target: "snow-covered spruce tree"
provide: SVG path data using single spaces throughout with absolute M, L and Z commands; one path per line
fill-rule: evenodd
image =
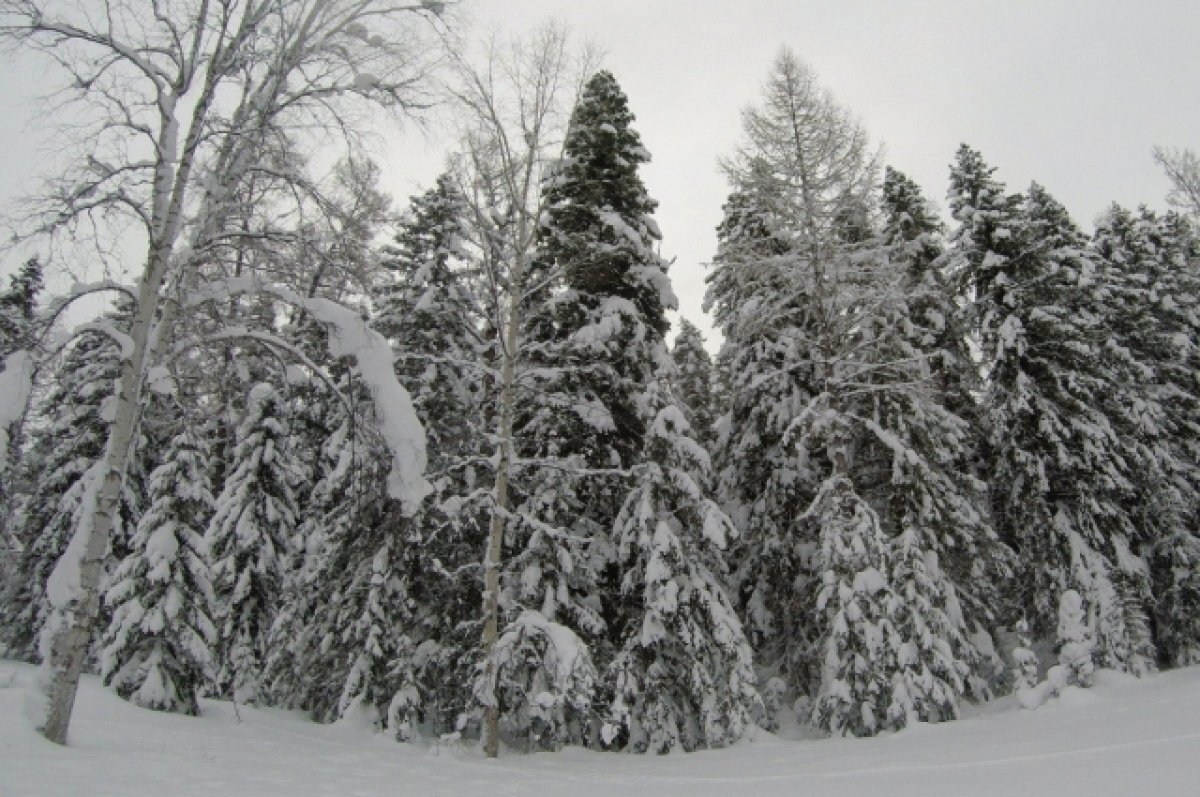
M 1138 465 L 1137 452 L 1117 435 L 1118 421 L 1109 413 L 1109 394 L 1126 376 L 1105 355 L 1104 298 L 1096 261 L 1061 206 L 1035 184 L 1025 199 L 1007 197 L 977 153 L 963 146 L 951 174 L 950 208 L 959 225 L 953 237 L 953 255 L 975 292 L 974 321 L 988 380 L 984 400 L 989 440 L 989 472 L 994 518 L 1000 535 L 1019 553 L 1018 602 L 1039 637 L 1054 633 L 1061 594 L 1073 588 L 1082 597 L 1101 665 L 1139 671 L 1149 651 L 1137 617 L 1144 598 L 1145 565 L 1131 552 L 1136 530 L 1127 508 L 1132 494 L 1131 469 Z
M 30 661 L 39 660 L 38 639 L 49 610 L 45 591 L 50 574 L 69 543 L 76 524 L 93 466 L 102 455 L 107 426 L 103 408 L 111 399 L 117 370 L 115 342 L 99 331 L 87 331 L 71 343 L 55 373 L 53 383 L 43 404 L 48 414 L 45 424 L 37 423 L 17 480 L 28 492 L 20 496 L 14 535 L 20 550 L 3 604 L 3 646 L 7 656 Z
M 881 302 L 872 317 L 863 319 L 856 334 L 864 343 L 863 356 L 873 366 L 864 380 L 872 387 L 861 411 L 864 433 L 854 456 L 861 463 L 855 483 L 873 499 L 888 541 L 888 575 L 895 596 L 888 613 L 901 641 L 895 651 L 895 703 L 888 720 L 902 727 L 906 710 L 925 721 L 956 717 L 957 703 L 971 685 L 966 676 L 981 659 L 969 637 L 993 625 L 1002 583 L 1011 576 L 1011 552 L 1002 544 L 982 511 L 986 493 L 983 484 L 968 472 L 976 450 L 975 428 L 950 409 L 972 400 L 965 394 L 964 351 L 945 314 L 951 301 L 937 271 L 942 253 L 936 235 L 939 225 L 914 184 L 896 171 L 888 168 L 883 185 L 884 230 L 872 256 L 884 261 L 901 291 L 894 301 Z
M 149 477 L 149 504 L 129 542 L 130 551 L 115 571 L 105 597 L 113 615 L 102 641 L 101 674 L 105 682 L 131 702 L 147 708 L 195 715 L 199 710 L 197 698 L 207 684 L 211 652 L 217 636 L 210 615 L 214 605 L 208 549 L 203 536 L 214 507 L 207 475 L 208 457 L 202 442 L 184 430 L 168 443 L 160 464 Z
M 942 571 L 937 554 L 922 536 L 919 523 L 906 524 L 899 535 L 888 541 L 886 560 L 889 566 L 888 581 L 892 589 L 886 611 L 894 635 L 887 640 L 891 669 L 891 699 L 887 711 L 887 726 L 900 729 L 913 720 L 938 721 L 957 718 L 962 697 L 970 691 L 968 678 L 979 655 L 971 642 L 954 586 Z
M 708 448 L 714 436 L 714 393 L 713 382 L 714 372 L 712 359 L 704 346 L 704 339 L 699 329 L 687 319 L 681 319 L 678 333 L 675 338 L 671 353 L 675 368 L 673 392 L 685 414 L 693 436 Z
M 870 188 L 876 169 L 864 129 L 820 86 L 813 72 L 786 50 L 776 60 L 764 88 L 762 103 L 744 113 L 745 142 L 725 166 L 733 188 L 719 232 L 719 247 L 709 280 L 708 301 L 726 341 L 719 360 L 728 406 L 718 425 L 717 466 L 721 502 L 743 534 L 733 553 L 735 582 L 745 621 L 765 676 L 782 676 L 794 694 L 814 695 L 821 679 L 820 624 L 816 611 L 818 528 L 804 521 L 796 508 L 810 505 L 830 466 L 823 451 L 801 447 L 788 434 L 796 420 L 807 413 L 814 398 L 824 393 L 829 358 L 822 345 L 835 345 L 836 330 L 821 326 L 829 320 L 841 331 L 839 309 L 821 302 L 833 298 L 844 310 L 847 295 L 833 296 L 827 289 L 841 281 L 829 264 L 845 242 L 842 233 L 852 212 L 869 206 Z
M 319 721 L 336 720 L 338 701 L 349 666 L 344 650 L 332 642 L 350 621 L 339 624 L 332 618 L 340 618 L 342 581 L 363 575 L 345 564 L 345 541 L 357 539 L 376 518 L 367 516 L 366 505 L 384 500 L 376 467 L 380 453 L 365 433 L 368 425 L 359 396 L 349 384 L 349 375 L 335 363 L 335 388 L 316 381 L 291 386 L 292 408 L 289 439 L 297 452 L 302 451 L 312 460 L 306 471 L 307 494 L 297 496 L 301 515 L 295 538 L 305 546 L 292 551 L 280 593 L 280 602 L 269 634 L 263 680 L 272 704 L 309 711 Z
M 592 711 L 598 676 L 588 645 L 566 626 L 550 621 L 538 610 L 525 610 L 506 625 L 491 652 L 493 668 L 485 668 L 475 685 L 475 699 L 486 706 L 491 700 L 509 708 L 500 717 L 500 732 L 529 751 L 560 749 L 566 741 L 584 738 L 588 729 L 586 723 Z
M 602 734 L 604 742 L 632 751 L 666 753 L 677 747 L 687 750 L 726 745 L 742 737 L 758 704 L 751 649 L 723 582 L 723 551 L 737 530 L 707 493 L 709 456 L 690 434 L 689 423 L 670 391 L 669 365 L 648 389 L 645 401 L 650 416 L 643 459 L 634 469 L 635 484 L 620 511 L 613 531 L 622 590 L 614 631 L 621 644 L 605 676 L 615 693 Z
M 1058 624 L 1056 646 L 1059 652 L 1059 665 L 1067 675 L 1068 682 L 1084 687 L 1091 686 L 1094 670 L 1094 644 L 1082 597 L 1074 590 L 1067 590 L 1061 595 L 1058 616 Z
M 555 280 L 543 303 L 529 315 L 525 328 L 530 393 L 515 430 L 520 456 L 533 461 L 519 489 L 522 502 L 515 554 L 507 568 L 516 606 L 538 610 L 550 621 L 566 624 L 593 648 L 592 655 L 602 670 L 613 654 L 598 611 L 617 590 L 612 528 L 628 487 L 627 471 L 642 455 L 646 420 L 638 401 L 656 369 L 655 355 L 669 326 L 663 311 L 675 305 L 664 262 L 653 249 L 659 233 L 651 214 L 657 204 L 648 196 L 637 169 L 650 158 L 634 128 L 627 100 L 611 74 L 600 71 L 587 82 L 571 117 L 562 157 L 543 182 L 543 206 L 532 272 Z
M 286 424 L 286 407 L 275 387 L 262 382 L 251 389 L 244 416 L 238 428 L 237 441 L 227 479 L 219 496 L 206 536 L 211 555 L 215 603 L 212 615 L 218 628 L 213 687 L 216 694 L 249 704 L 263 699 L 261 678 L 267 652 L 268 637 L 280 600 L 299 520 L 294 485 L 302 470 L 293 457 Z
M 792 416 L 812 398 L 812 368 L 784 366 L 805 345 L 798 306 L 772 302 L 782 294 L 788 270 L 783 263 L 786 233 L 767 201 L 773 194 L 765 185 L 753 183 L 731 194 L 718 235 L 719 246 L 706 294 L 725 339 L 716 365 L 726 401 L 718 420 L 714 454 L 718 497 L 743 535 L 731 543 L 732 575 L 745 623 L 765 678 L 781 676 L 791 692 L 805 691 L 821 677 L 813 666 L 817 627 L 811 621 L 817 586 L 812 578 L 812 530 L 800 524 L 793 508 L 811 503 L 816 476 L 808 461 L 783 440 Z M 771 323 L 760 323 L 759 312 L 773 315 Z
M 1162 219 L 1143 207 L 1136 215 L 1114 204 L 1099 222 L 1092 243 L 1105 265 L 1104 278 L 1118 311 L 1109 314 L 1108 323 L 1113 333 L 1112 355 L 1124 359 L 1130 378 L 1116 389 L 1120 405 L 1136 409 L 1126 414 L 1121 435 L 1138 441 L 1145 450 L 1134 478 L 1137 499 L 1130 504 L 1140 533 L 1140 552 L 1151 567 L 1156 642 L 1162 662 L 1176 666 L 1200 662 L 1200 541 L 1195 528 L 1200 499 L 1200 428 L 1196 421 L 1200 398 L 1193 375 L 1200 364 L 1200 326 L 1197 321 L 1200 283 L 1188 260 L 1194 240 L 1185 222 L 1173 213 Z
M 664 263 L 653 248 L 660 235 L 651 215 L 657 203 L 648 196 L 637 169 L 650 159 L 631 123 L 635 120 L 613 75 L 602 71 L 589 80 L 572 114 L 561 160 L 550 171 L 543 185 L 545 210 L 540 226 L 534 271 L 559 276 L 559 287 L 529 318 L 531 363 L 543 369 L 540 392 L 546 396 L 521 429 L 523 436 L 561 459 L 575 457 L 592 469 L 626 469 L 639 457 L 646 428 L 636 401 L 655 371 L 651 353 L 669 327 L 663 312 L 675 306 Z M 591 476 L 583 488 L 597 528 L 608 529 L 621 500 L 623 481 Z

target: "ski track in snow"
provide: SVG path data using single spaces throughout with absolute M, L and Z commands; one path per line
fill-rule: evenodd
M 82 684 L 69 749 L 49 745 L 32 731 L 20 708 L 35 669 L 5 661 L 0 664 L 0 797 L 139 797 L 143 795 L 280 797 L 404 795 L 642 795 L 799 795 L 951 797 L 985 795 L 1120 797 L 1141 794 L 1200 794 L 1200 666 L 1138 680 L 1103 672 L 1092 690 L 1070 689 L 1035 712 L 1022 711 L 1010 697 L 970 709 L 968 718 L 940 725 L 923 725 L 873 739 L 793 740 L 762 732 L 730 749 L 664 756 L 607 754 L 575 749 L 529 756 L 509 751 L 497 761 L 486 761 L 474 746 L 400 745 L 353 723 L 319 726 L 296 713 L 203 701 L 204 716 L 199 719 L 147 712 L 125 703 L 88 676 Z

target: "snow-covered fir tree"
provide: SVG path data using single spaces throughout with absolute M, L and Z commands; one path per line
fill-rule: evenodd
M 273 704 L 309 711 L 319 722 L 336 720 L 338 703 L 348 668 L 341 646 L 332 644 L 344 627 L 330 621 L 340 610 L 341 579 L 360 576 L 339 557 L 342 539 L 355 540 L 368 521 L 364 506 L 382 500 L 381 485 L 371 479 L 379 474 L 364 465 L 381 461 L 370 440 L 363 434 L 366 418 L 360 416 L 360 397 L 349 386 L 344 372 L 332 387 L 317 379 L 292 386 L 291 444 L 311 459 L 306 474 L 307 494 L 298 495 L 300 520 L 295 538 L 305 547 L 291 550 L 280 591 L 280 601 L 269 632 L 263 682 Z M 342 403 L 341 397 L 349 398 L 349 406 Z
M 217 635 L 210 615 L 214 605 L 208 548 L 203 535 L 213 511 L 213 498 L 207 477 L 208 457 L 202 442 L 185 429 L 170 441 L 159 465 L 149 477 L 149 504 L 129 542 L 130 552 L 116 569 L 105 597 L 113 615 L 102 641 L 101 676 L 122 696 L 141 707 L 196 715 L 199 711 L 197 698 L 207 685 L 211 653 Z
M 1031 689 L 1038 683 L 1039 669 L 1039 661 L 1037 655 L 1032 649 L 1032 642 L 1027 621 L 1023 617 L 1017 621 L 1014 627 L 1017 645 L 1012 651 L 1013 675 L 1013 689 L 1017 692 Z
M 614 528 L 622 601 L 615 632 L 621 643 L 607 675 L 615 694 L 602 735 L 604 742 L 635 751 L 668 752 L 677 747 L 687 750 L 726 745 L 742 737 L 758 704 L 751 650 L 733 604 L 725 591 L 722 554 L 737 529 L 707 493 L 709 456 L 692 436 L 688 421 L 670 391 L 669 365 L 648 389 L 646 399 L 650 420 L 643 463 L 634 468 L 635 486 L 627 496 Z
M 287 425 L 287 409 L 275 386 L 260 382 L 250 390 L 244 416 L 238 428 L 230 468 L 206 534 L 211 556 L 217 639 L 213 688 L 215 693 L 248 703 L 259 702 L 263 696 L 262 674 L 268 651 L 267 644 L 293 555 L 299 518 L 294 486 L 303 469 L 293 457 Z
M 1056 646 L 1059 652 L 1059 665 L 1068 676 L 1069 682 L 1086 687 L 1092 684 L 1094 669 L 1094 641 L 1082 596 L 1074 590 L 1067 590 L 1061 595 L 1058 613 L 1058 623 L 1056 639 Z
M 536 385 L 537 404 L 527 414 L 519 433 L 539 454 L 578 461 L 582 466 L 596 470 L 628 468 L 640 456 L 645 427 L 636 401 L 655 370 L 649 353 L 669 328 L 663 312 L 675 306 L 664 262 L 654 249 L 660 233 L 651 215 L 657 203 L 649 197 L 637 169 L 650 158 L 635 129 L 627 101 L 612 75 L 602 71 L 589 80 L 572 114 L 561 160 L 552 167 L 542 189 L 546 210 L 540 222 L 534 272 L 546 274 L 556 289 L 529 315 L 527 345 Z M 622 498 L 623 481 L 596 474 L 584 480 L 579 498 L 599 533 L 607 533 Z
M 31 258 L 9 278 L 9 287 L 0 294 L 0 369 L 5 357 L 17 350 L 30 347 L 34 342 L 38 298 L 44 286 L 42 265 L 39 259 Z
M 463 500 L 488 476 L 479 449 L 485 444 L 479 429 L 486 421 L 481 396 L 478 329 L 464 271 L 468 268 L 463 239 L 465 205 L 450 177 L 442 177 L 435 188 L 415 198 L 391 245 L 384 249 L 374 326 L 393 343 L 398 378 L 408 389 L 430 439 L 428 476 L 435 491 L 414 516 L 405 518 L 383 489 L 382 451 L 371 433 L 374 409 L 361 387 L 341 369 L 337 397 L 324 388 L 310 397 L 316 467 L 304 524 L 317 530 L 319 552 L 293 577 L 295 597 L 277 619 L 269 670 L 273 696 L 287 705 L 308 709 L 318 720 L 331 721 L 352 713 L 365 715 L 391 735 L 407 740 L 420 732 L 439 734 L 451 731 L 469 703 L 479 632 L 481 511 Z
M 414 518 L 400 521 L 394 510 L 378 525 L 378 549 L 372 560 L 371 592 L 363 610 L 377 590 L 399 591 L 395 597 L 379 594 L 378 604 L 399 603 L 392 611 L 402 612 L 384 632 L 394 638 L 398 653 L 385 661 L 388 688 L 379 690 L 386 721 L 393 734 L 411 737 L 419 726 L 434 734 L 451 732 L 468 705 L 480 627 L 478 610 L 483 589 L 478 557 L 484 546 L 485 516 L 472 494 L 491 479 L 483 452 L 488 415 L 483 393 L 484 341 L 480 339 L 478 302 L 472 292 L 472 263 L 466 249 L 468 208 L 452 177 L 443 174 L 432 189 L 416 197 L 391 246 L 384 251 L 389 277 L 379 303 L 375 326 L 392 341 L 397 361 L 397 375 L 410 393 L 429 440 L 430 459 L 426 470 L 434 491 Z
M 975 292 L 974 321 L 988 378 L 984 401 L 987 418 L 993 512 L 1000 535 L 1016 549 L 1023 570 L 1018 574 L 1019 602 L 1038 636 L 1053 634 L 1062 593 L 1073 589 L 1080 595 L 1096 641 L 1096 655 L 1103 665 L 1140 671 L 1151 651 L 1140 617 L 1145 605 L 1145 566 L 1131 550 L 1137 531 L 1127 508 L 1132 491 L 1131 469 L 1137 465 L 1136 451 L 1117 435 L 1118 420 L 1110 414 L 1109 393 L 1125 376 L 1105 354 L 1104 299 L 1096 262 L 1063 208 L 1035 183 L 1026 198 L 1006 197 L 977 152 L 963 146 L 951 174 L 950 208 L 958 226 L 953 238 L 953 255 Z
M 1130 505 L 1140 532 L 1139 549 L 1151 569 L 1156 640 L 1162 661 L 1177 666 L 1200 661 L 1200 539 L 1196 531 L 1197 509 L 1200 505 L 1200 427 L 1196 420 L 1200 397 L 1194 378 L 1198 362 L 1200 282 L 1189 259 L 1194 240 L 1185 221 L 1173 214 L 1161 219 L 1145 208 L 1135 214 L 1114 205 L 1099 222 L 1092 243 L 1105 264 L 1104 279 L 1115 307 L 1106 320 L 1114 335 L 1109 355 L 1122 358 L 1129 374 L 1124 384 L 1110 386 L 1120 406 L 1130 408 L 1119 431 L 1126 438 L 1140 445 L 1144 452 L 1133 477 L 1136 498 Z
M 517 424 L 517 450 L 524 459 L 533 460 L 517 485 L 522 522 L 508 566 L 511 606 L 538 610 L 548 621 L 566 624 L 588 643 L 600 669 L 612 655 L 599 609 L 617 590 L 612 529 L 628 485 L 627 472 L 641 457 L 646 427 L 639 400 L 656 367 L 653 354 L 669 327 L 663 311 L 675 305 L 664 262 L 653 248 L 660 234 L 651 216 L 656 204 L 648 195 L 637 169 L 650 158 L 633 126 L 627 99 L 610 73 L 599 72 L 588 81 L 573 112 L 562 157 L 545 180 L 534 273 L 547 275 L 551 286 L 527 320 L 527 400 Z
M 889 168 L 883 184 L 884 230 L 873 256 L 884 260 L 901 290 L 894 300 L 880 303 L 873 318 L 863 319 L 857 335 L 877 341 L 863 352 L 874 368 L 866 380 L 872 387 L 869 399 L 863 402 L 863 437 L 854 456 L 861 462 L 875 462 L 855 479 L 873 498 L 888 540 L 888 573 L 895 596 L 889 610 L 900 643 L 893 651 L 897 702 L 889 719 L 903 726 L 903 711 L 912 710 L 924 721 L 956 717 L 957 703 L 972 684 L 967 677 L 980 661 L 970 636 L 992 626 L 1003 584 L 1011 575 L 1011 553 L 998 538 L 982 509 L 986 494 L 983 483 L 969 473 L 977 442 L 973 424 L 951 411 L 968 403 L 963 345 L 946 315 L 951 300 L 937 270 L 941 260 L 937 221 L 913 182 Z
M 475 700 L 482 705 L 497 704 L 506 708 L 500 718 L 500 730 L 508 739 L 529 751 L 561 749 L 564 744 L 589 738 L 589 724 L 597 694 L 598 673 L 588 645 L 570 627 L 548 620 L 540 611 L 529 609 L 522 612 L 504 628 L 491 652 L 494 668 L 482 668 L 473 690 Z

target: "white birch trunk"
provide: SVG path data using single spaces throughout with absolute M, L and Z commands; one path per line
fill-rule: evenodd
M 482 746 L 487 757 L 497 758 L 499 750 L 499 706 L 494 690 L 497 674 L 493 653 L 499 630 L 500 574 L 503 536 L 508 508 L 509 476 L 512 456 L 512 418 L 514 401 L 515 363 L 519 331 L 517 304 L 515 302 L 508 320 L 504 344 L 504 361 L 502 365 L 498 429 L 499 441 L 499 453 L 494 486 L 494 503 L 484 561 L 484 616 L 483 649 L 485 682 L 492 687 L 491 701 L 484 709 Z

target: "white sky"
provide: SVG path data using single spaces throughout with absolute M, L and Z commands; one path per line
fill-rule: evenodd
M 960 141 L 977 148 L 1014 192 L 1037 180 L 1066 205 L 1085 229 L 1111 201 L 1162 207 L 1167 185 L 1149 155 L 1152 144 L 1200 149 L 1200 3 L 1195 0 L 745 0 L 463 0 L 479 25 L 523 31 L 553 16 L 606 49 L 605 63 L 628 94 L 639 132 L 655 160 L 644 169 L 645 182 L 658 201 L 664 255 L 677 258 L 672 274 L 684 314 L 710 329 L 700 310 L 705 262 L 711 259 L 726 186 L 715 165 L 738 141 L 741 108 L 754 102 L 777 49 L 786 44 L 813 66 L 829 88 L 886 148 L 886 161 L 917 180 L 931 199 L 944 205 L 948 166 Z M 0 68 L 0 201 L 13 197 L 55 146 L 30 125 L 31 71 Z M 398 205 L 437 174 L 444 162 L 437 144 L 415 132 L 399 137 L 400 152 L 379 153 Z M 6 272 L 14 268 L 10 258 L 0 266 Z

